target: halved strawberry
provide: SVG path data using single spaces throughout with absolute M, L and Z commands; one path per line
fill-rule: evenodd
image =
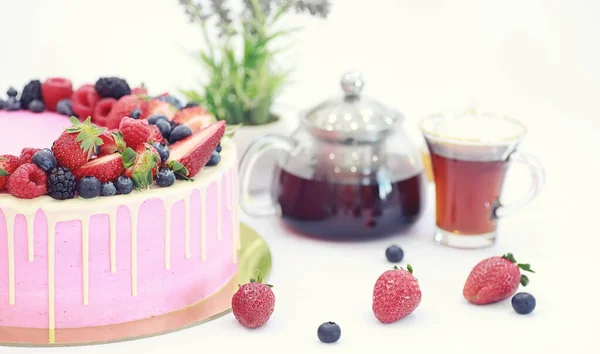
M 138 109 L 142 110 L 142 107 L 146 104 L 143 98 L 137 95 L 128 95 L 120 98 L 113 106 L 110 112 L 107 117 L 106 121 L 106 125 L 109 129 L 113 129 L 118 128 L 121 121 L 123 117 L 129 116 L 134 109 Z
M 92 122 L 100 126 L 105 127 L 107 123 L 107 117 L 112 108 L 117 101 L 116 99 L 112 98 L 103 98 L 97 102 L 93 109 L 92 116 Z M 113 128 L 108 128 L 111 129 Z
M 147 188 L 153 184 L 154 178 L 161 163 L 160 156 L 154 147 L 147 143 L 142 143 L 135 149 L 135 159 L 132 163 L 130 157 L 133 151 L 131 148 L 127 148 L 124 154 L 124 165 L 126 168 L 123 174 L 132 179 L 136 188 L 141 189 Z
M 153 99 L 145 103 L 140 119 L 147 119 L 154 114 L 166 116 L 171 121 L 175 115 L 178 111 L 178 109 L 169 103 L 158 99 Z
M 117 179 L 123 172 L 123 162 L 121 154 L 117 153 L 96 158 L 89 161 L 79 168 L 71 172 L 76 178 L 77 181 L 86 176 L 92 176 L 97 178 L 102 183 L 111 182 Z
M 79 120 L 84 120 L 92 115 L 94 107 L 100 99 L 95 89 L 93 84 L 87 84 L 80 87 L 77 91 L 73 92 L 71 99 L 73 112 L 81 119 Z
M 114 129 L 110 131 L 106 130 L 99 136 L 102 140 L 102 144 L 99 148 L 99 156 L 108 155 L 112 154 L 116 152 L 123 152 L 126 147 L 122 134 L 118 130 Z
M 172 119 L 179 124 L 185 125 L 191 128 L 192 132 L 198 131 L 217 121 L 209 112 L 204 109 L 200 107 L 189 107 L 191 108 L 186 108 L 177 113 Z
M 213 151 L 218 145 L 224 134 L 226 125 L 224 121 L 218 121 L 184 139 L 177 142 L 170 146 L 170 156 L 169 161 L 177 161 L 183 165 L 187 170 L 187 177 L 191 178 L 197 174 L 201 168 L 205 166 L 209 159 Z

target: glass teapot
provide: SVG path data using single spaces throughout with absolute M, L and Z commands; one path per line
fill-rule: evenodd
M 301 116 L 301 123 L 291 137 L 274 134 L 267 135 L 255 141 L 248 149 L 240 161 L 240 206 L 249 216 L 261 216 L 277 214 L 295 231 L 312 236 L 331 238 L 368 238 L 389 235 L 414 223 L 422 213 L 424 206 L 426 180 L 424 176 L 421 155 L 401 126 L 403 118 L 401 114 L 390 110 L 378 102 L 360 95 L 365 83 L 360 73 L 350 72 L 342 76 L 341 84 L 343 91 L 342 97 L 326 101 Z M 250 197 L 250 175 L 256 162 L 265 152 L 273 149 L 281 150 L 267 200 L 257 203 L 262 198 Z

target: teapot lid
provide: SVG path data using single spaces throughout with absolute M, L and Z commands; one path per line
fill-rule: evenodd
M 342 76 L 341 85 L 344 95 L 340 98 L 335 98 L 324 102 L 312 109 L 305 115 L 304 120 L 316 133 L 330 139 L 338 140 L 377 141 L 385 134 L 393 129 L 395 125 L 401 117 L 399 113 L 389 110 L 385 105 L 361 95 L 365 82 L 362 75 L 358 72 L 347 72 Z

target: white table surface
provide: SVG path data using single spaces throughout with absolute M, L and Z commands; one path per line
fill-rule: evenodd
M 433 245 L 433 221 L 431 194 L 426 215 L 409 234 L 363 243 L 332 243 L 291 235 L 275 219 L 244 220 L 266 237 L 274 255 L 272 282 L 278 299 L 272 320 L 262 329 L 249 331 L 238 325 L 232 315 L 198 327 L 159 337 L 102 346 L 56 349 L 0 348 L 0 353 L 171 353 L 338 353 L 397 352 L 426 353 L 600 353 L 597 336 L 600 307 L 598 299 L 600 238 L 598 230 L 599 137 L 600 59 L 600 3 L 592 0 L 565 1 L 481 0 L 360 1 L 341 0 L 328 21 L 306 21 L 307 26 L 287 60 L 296 65 L 295 82 L 280 99 L 300 109 L 337 92 L 337 79 L 346 68 L 359 68 L 367 74 L 369 94 L 401 109 L 408 117 L 407 126 L 414 131 L 416 118 L 443 109 L 455 109 L 470 104 L 522 119 L 531 130 L 522 148 L 538 156 L 547 170 L 547 185 L 539 199 L 523 212 L 502 221 L 499 241 L 493 248 L 466 252 Z M 0 59 L 0 88 L 22 83 L 33 76 L 66 75 L 79 84 L 107 74 L 125 75 L 131 82 L 146 81 L 151 88 L 170 90 L 193 83 L 199 68 L 182 54 L 181 48 L 198 49 L 197 32 L 185 22 L 175 1 L 109 0 L 101 2 L 32 0 L 0 3 L 0 29 L 4 35 Z M 483 258 L 512 251 L 519 260 L 531 263 L 536 272 L 526 290 L 536 295 L 538 306 L 530 316 L 518 316 L 508 302 L 482 307 L 471 306 L 461 297 L 462 286 L 472 266 Z M 371 291 L 377 276 L 390 266 L 384 259 L 384 249 L 393 242 L 405 249 L 405 261 L 412 263 L 423 290 L 423 302 L 412 315 L 393 325 L 380 325 L 371 313 Z M 317 325 L 331 319 L 342 326 L 342 338 L 336 345 L 323 345 L 316 338 Z M 527 183 L 526 174 L 515 167 L 507 186 L 508 194 L 517 195 Z M 144 29 L 133 41 L 122 34 Z

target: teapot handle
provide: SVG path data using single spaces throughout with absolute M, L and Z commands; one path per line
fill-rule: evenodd
M 279 206 L 275 204 L 269 197 L 265 202 L 258 203 L 250 197 L 250 177 L 256 163 L 265 152 L 272 150 L 277 150 L 284 151 L 289 154 L 294 148 L 296 144 L 292 139 L 276 134 L 269 134 L 260 138 L 252 143 L 244 154 L 240 161 L 239 167 L 240 181 L 240 206 L 245 213 L 251 216 L 267 216 L 279 213 Z

